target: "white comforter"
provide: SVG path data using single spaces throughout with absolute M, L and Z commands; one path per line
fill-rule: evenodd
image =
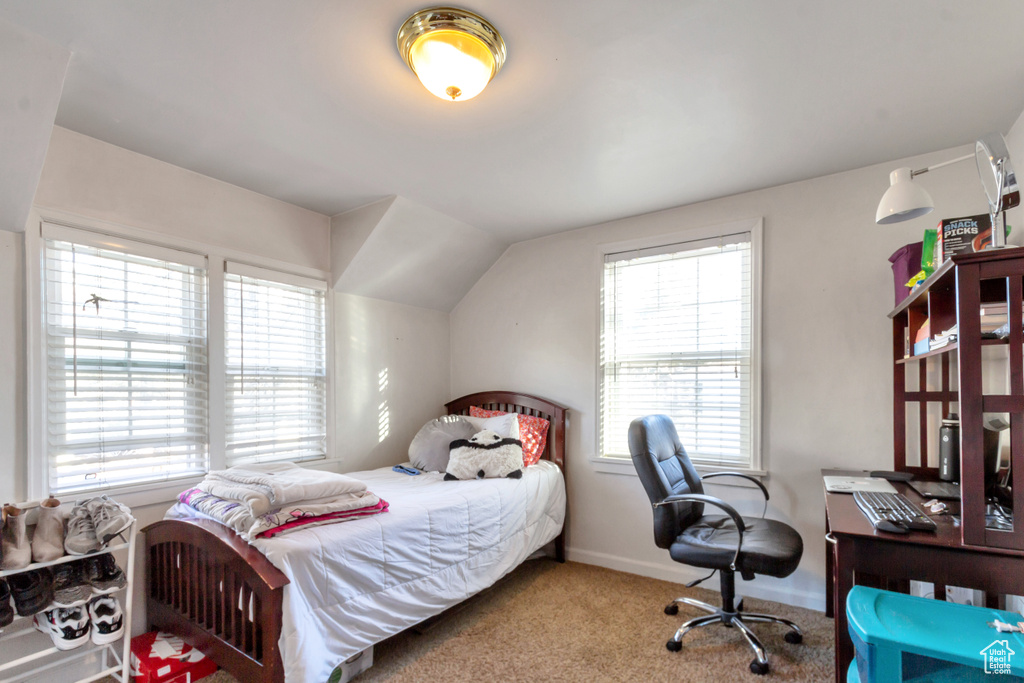
M 349 473 L 390 504 L 389 512 L 364 519 L 294 531 L 269 539 L 258 539 L 254 543 L 292 582 L 284 588 L 284 608 L 281 644 L 287 683 L 324 683 L 336 665 L 372 645 L 450 607 L 489 586 L 559 534 L 564 520 L 565 491 L 560 469 L 547 460 L 525 469 L 523 478 L 443 482 L 442 474 L 432 473 L 410 476 L 386 469 Z M 168 513 L 168 517 L 195 516 L 181 503 Z

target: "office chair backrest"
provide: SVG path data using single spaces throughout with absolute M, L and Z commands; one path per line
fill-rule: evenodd
M 671 418 L 664 415 L 651 415 L 633 420 L 629 429 L 629 446 L 634 466 L 652 504 L 659 502 L 669 496 L 688 493 L 703 494 L 703 489 L 700 477 L 693 466 L 680 442 Z M 703 504 L 683 502 L 654 508 L 654 528 L 656 545 L 668 549 L 683 530 L 703 515 Z

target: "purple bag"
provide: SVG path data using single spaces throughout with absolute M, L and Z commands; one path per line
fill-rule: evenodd
M 899 305 L 911 292 L 911 288 L 906 286 L 906 282 L 921 270 L 921 263 L 923 242 L 915 242 L 901 247 L 889 257 L 893 270 L 895 290 L 895 305 Z

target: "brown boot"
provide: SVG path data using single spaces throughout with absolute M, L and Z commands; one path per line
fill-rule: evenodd
M 3 508 L 5 519 L 3 529 L 0 535 L 0 545 L 2 549 L 3 557 L 2 566 L 3 570 L 21 569 L 29 565 L 31 561 L 31 550 L 27 534 L 25 515 L 24 511 L 14 505 L 7 505 Z

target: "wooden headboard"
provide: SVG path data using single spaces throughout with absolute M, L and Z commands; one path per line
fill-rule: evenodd
M 480 408 L 540 417 L 550 422 L 547 443 L 541 458 L 553 462 L 562 470 L 563 478 L 567 486 L 565 455 L 566 421 L 567 409 L 546 399 L 520 393 L 504 391 L 490 391 L 471 394 L 453 400 L 445 404 L 449 415 L 468 415 L 471 405 Z M 565 529 L 568 525 L 568 516 L 561 533 L 554 541 L 556 559 L 560 562 L 564 562 Z
M 552 461 L 565 471 L 564 457 L 566 418 L 566 409 L 545 399 L 520 393 L 500 391 L 474 393 L 454 400 L 446 404 L 448 414 L 459 415 L 468 415 L 471 406 L 492 410 L 535 416 L 548 420 L 550 424 L 546 449 L 540 458 Z

